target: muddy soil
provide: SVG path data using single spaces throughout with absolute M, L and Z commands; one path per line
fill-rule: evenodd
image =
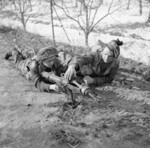
M 35 89 L 32 83 L 28 81 L 22 76 L 19 73 L 12 63 L 11 61 L 4 61 L 4 55 L 12 46 L 13 40 L 16 36 L 16 32 L 14 30 L 6 31 L 2 30 L 0 30 L 0 99 L 0 148 L 69 148 L 73 147 L 80 148 L 150 148 L 150 83 L 144 81 L 141 76 L 142 72 L 148 67 L 134 61 L 121 58 L 121 66 L 117 76 L 112 85 L 99 88 L 98 87 L 96 92 L 99 99 L 98 102 L 86 97 L 78 96 L 76 99 L 81 101 L 77 108 L 73 109 L 65 105 L 67 99 L 64 94 L 48 93 L 42 93 Z M 50 41 L 36 35 L 32 35 L 27 33 L 25 34 L 17 35 L 20 43 L 22 47 L 26 45 L 36 49 L 50 44 Z M 66 45 L 62 45 L 68 48 L 70 47 Z

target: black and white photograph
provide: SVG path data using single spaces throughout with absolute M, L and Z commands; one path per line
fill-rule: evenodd
M 0 148 L 150 148 L 150 0 L 0 0 Z

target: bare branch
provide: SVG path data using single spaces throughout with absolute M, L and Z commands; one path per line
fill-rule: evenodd
M 57 17 L 59 20 L 61 24 L 61 26 L 63 29 L 69 42 L 71 43 L 71 42 L 65 29 L 60 18 L 59 17 L 59 16 L 54 6 L 54 10 L 57 16 Z
M 112 0 L 109 7 L 108 12 L 109 13 L 113 3 L 113 0 Z
M 31 5 L 31 1 L 29 0 L 13 0 L 12 3 L 14 7 L 15 11 L 13 12 L 12 12 L 16 17 L 17 18 L 21 21 L 22 24 L 24 29 L 26 29 L 26 25 L 29 19 L 33 14 L 26 15 L 26 14 L 30 8 L 31 11 L 30 3 Z
M 55 7 L 56 6 L 61 9 L 62 9 L 66 16 L 77 23 L 80 27 L 83 31 L 84 29 L 79 20 L 77 20 L 68 14 L 63 7 L 59 6 L 55 3 Z
M 122 8 L 122 7 L 126 5 L 126 4 L 122 6 L 118 8 L 117 8 L 111 12 L 110 13 L 110 9 L 109 8 L 107 14 L 106 14 L 101 18 L 92 26 L 91 27 L 90 31 L 93 31 L 94 28 L 98 23 L 109 15 L 110 15 Z
M 101 0 L 101 3 L 100 1 L 99 5 L 95 11 L 94 15 L 91 22 L 90 28 L 91 28 L 93 24 L 98 11 L 103 1 Z
M 25 23 L 27 23 L 29 19 L 33 16 L 34 16 L 34 14 L 30 14 L 30 16 L 29 14 L 25 21 Z
M 86 24 L 82 17 L 78 18 L 78 22 L 81 18 L 82 23 L 85 25 Z
M 94 0 L 90 0 L 88 4 L 88 7 L 90 7 L 89 12 L 89 16 L 88 18 L 90 21 L 92 7 L 93 1 Z M 89 6 L 89 4 L 91 1 L 91 6 Z

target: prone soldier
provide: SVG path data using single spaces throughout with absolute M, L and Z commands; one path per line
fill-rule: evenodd
M 78 56 L 78 57 L 73 59 L 70 64 L 67 70 L 64 75 L 66 79 L 71 80 L 72 78 L 79 79 L 78 81 L 81 83 L 84 82 L 89 86 L 100 86 L 104 84 L 111 83 L 116 75 L 119 67 L 119 62 L 118 58 L 120 54 L 120 46 L 123 45 L 123 42 L 118 39 L 117 40 L 113 40 L 106 44 L 102 46 L 98 46 L 92 50 L 95 51 L 86 56 Z
M 29 80 L 30 80 L 35 83 L 34 84 L 36 88 L 43 92 L 57 91 L 58 92 L 60 88 L 59 87 L 55 82 L 50 80 L 49 77 L 49 72 L 53 73 L 58 76 L 62 76 L 60 75 L 65 72 L 68 67 L 69 63 L 71 62 L 72 58 L 71 54 L 62 51 L 58 52 L 54 47 L 45 47 L 39 50 L 39 51 L 36 56 L 31 57 L 27 57 L 23 55 L 20 51 L 18 47 L 14 47 L 13 49 L 5 54 L 5 59 L 7 60 L 11 57 L 13 58 L 14 62 L 14 63 L 17 68 L 21 73 L 23 75 Z

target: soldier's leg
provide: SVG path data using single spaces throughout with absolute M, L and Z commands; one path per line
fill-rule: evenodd
M 5 54 L 5 59 L 7 60 L 11 57 L 13 57 L 14 58 L 19 52 L 17 48 L 15 46 L 13 49 Z

